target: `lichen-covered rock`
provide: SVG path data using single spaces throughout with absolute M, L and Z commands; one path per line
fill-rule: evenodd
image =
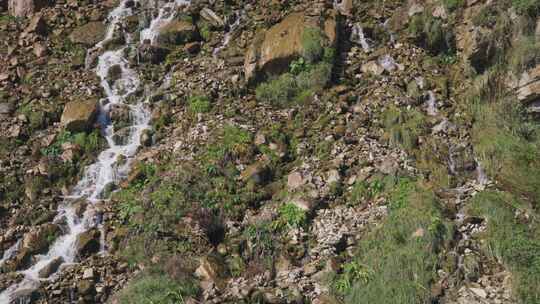
M 72 32 L 69 36 L 70 42 L 77 43 L 89 46 L 92 46 L 104 39 L 106 31 L 106 25 L 101 22 L 90 22 L 75 29 Z
M 61 118 L 61 124 L 68 130 L 72 132 L 79 132 L 87 130 L 90 128 L 96 117 L 98 110 L 98 104 L 97 100 L 91 100 L 87 101 L 73 101 L 66 104 Z

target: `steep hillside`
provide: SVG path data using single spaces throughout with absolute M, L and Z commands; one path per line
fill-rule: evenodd
M 0 304 L 17 303 L 353 303 L 506 303 L 540 303 L 540 226 L 538 219 L 540 196 L 540 0 L 390 0 L 200 1 L 120 0 L 0 0 L 0 139 Z

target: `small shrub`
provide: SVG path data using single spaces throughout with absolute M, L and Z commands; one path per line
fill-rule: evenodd
M 309 70 L 304 71 L 298 75 L 296 80 L 297 86 L 300 91 L 305 91 L 309 90 L 314 91 L 323 89 L 327 84 L 330 80 L 331 73 L 332 69 L 331 65 L 327 63 L 319 63 Z
M 320 29 L 312 27 L 307 27 L 302 34 L 301 40 L 303 51 L 303 56 L 309 63 L 313 63 L 321 60 L 324 53 L 323 42 L 324 44 L 324 35 Z
M 539 14 L 540 10 L 540 1 L 538 0 L 512 0 L 512 4 L 518 13 L 524 15 L 528 15 L 532 17 L 536 17 Z
M 485 6 L 474 16 L 472 20 L 474 25 L 488 27 L 493 26 L 497 23 L 498 15 L 497 17 L 498 12 L 496 8 L 492 6 Z
M 301 209 L 293 203 L 286 203 L 279 208 L 278 212 L 279 216 L 277 220 L 273 224 L 274 229 L 281 229 L 285 227 L 301 227 L 305 225 L 307 221 L 307 217 L 305 211 Z
M 443 0 L 443 2 L 446 8 L 451 12 L 464 6 L 465 2 L 465 0 Z
M 209 112 L 211 109 L 211 104 L 209 99 L 205 96 L 193 96 L 189 98 L 188 103 L 188 107 L 190 112 L 196 114 Z
M 288 104 L 291 99 L 296 95 L 297 90 L 297 86 L 296 81 L 293 75 L 286 73 L 275 79 L 266 82 L 259 85 L 256 90 L 256 98 L 259 100 L 270 103 L 270 104 L 283 106 Z

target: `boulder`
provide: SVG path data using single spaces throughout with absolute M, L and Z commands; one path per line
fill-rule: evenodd
M 98 104 L 97 100 L 91 100 L 89 101 L 75 101 L 69 102 L 65 105 L 63 113 L 61 119 L 61 124 L 68 130 L 72 132 L 79 132 L 84 131 L 89 129 L 93 123 L 97 115 L 98 109 Z
M 29 232 L 24 235 L 22 243 L 22 247 L 28 250 L 32 254 L 43 253 L 46 251 L 50 244 L 56 237 L 60 231 L 59 227 L 54 224 L 45 224 L 36 229 Z
M 195 270 L 195 275 L 203 281 L 210 282 L 214 284 L 219 287 L 219 286 L 223 287 L 223 280 L 225 272 L 225 266 L 222 260 L 216 256 L 212 255 L 208 255 L 201 258 L 199 267 Z
M 173 21 L 160 29 L 159 34 L 157 40 L 158 44 L 162 46 L 175 45 L 181 45 L 186 43 L 195 41 L 198 37 L 198 34 L 196 26 L 193 23 L 185 21 Z
M 69 36 L 70 41 L 74 43 L 81 44 L 88 46 L 92 46 L 96 44 L 100 41 L 104 39 L 106 32 L 106 25 L 101 22 L 90 22 L 75 29 L 72 32 Z
M 138 49 L 139 57 L 141 61 L 147 63 L 158 64 L 165 60 L 166 56 L 169 54 L 170 50 L 166 48 L 152 45 L 148 43 L 143 43 Z
M 100 248 L 100 244 L 99 240 L 100 232 L 96 229 L 92 229 L 78 235 L 76 245 L 76 249 L 79 255 L 80 256 L 85 257 L 98 252 Z
M 213 27 L 218 28 L 225 26 L 225 23 L 223 19 L 218 16 L 215 12 L 208 8 L 203 8 L 200 12 L 200 16 L 211 24 Z
M 263 162 L 257 162 L 247 167 L 241 174 L 240 177 L 243 181 L 251 181 L 256 184 L 261 185 L 267 183 L 271 178 L 271 172 L 268 166 Z
M 259 74 L 266 74 L 277 75 L 287 71 L 291 62 L 301 56 L 304 52 L 304 47 L 302 42 L 305 31 L 309 28 L 319 28 L 328 39 L 327 44 L 332 45 L 331 39 L 336 39 L 336 23 L 331 21 L 321 26 L 313 20 L 300 13 L 293 13 L 277 24 L 266 31 L 261 32 L 257 34 L 247 51 L 244 60 L 244 70 L 247 81 L 253 80 Z
M 42 8 L 50 5 L 51 1 L 47 0 L 8 0 L 8 6 L 9 14 L 16 17 L 26 17 L 31 15 L 38 11 Z
M 56 272 L 60 266 L 64 261 L 62 257 L 58 257 L 53 259 L 45 266 L 39 270 L 38 275 L 39 278 L 48 278 L 48 277 Z

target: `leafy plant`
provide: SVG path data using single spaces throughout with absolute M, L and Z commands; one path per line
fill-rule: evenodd
M 324 35 L 319 28 L 311 27 L 307 27 L 309 28 L 305 28 L 302 34 L 301 40 L 303 51 L 303 56 L 307 61 L 309 63 L 313 63 L 319 61 L 322 57 L 324 53 L 324 49 L 323 45 L 324 41 Z
M 286 203 L 278 209 L 279 218 L 273 222 L 273 228 L 279 230 L 285 227 L 296 227 L 296 228 L 304 226 L 307 222 L 307 217 L 306 212 L 293 203 Z
M 211 104 L 209 98 L 205 96 L 200 96 L 196 95 L 189 98 L 188 103 L 189 111 L 196 114 L 201 113 L 206 113 L 210 111 L 211 109 Z

